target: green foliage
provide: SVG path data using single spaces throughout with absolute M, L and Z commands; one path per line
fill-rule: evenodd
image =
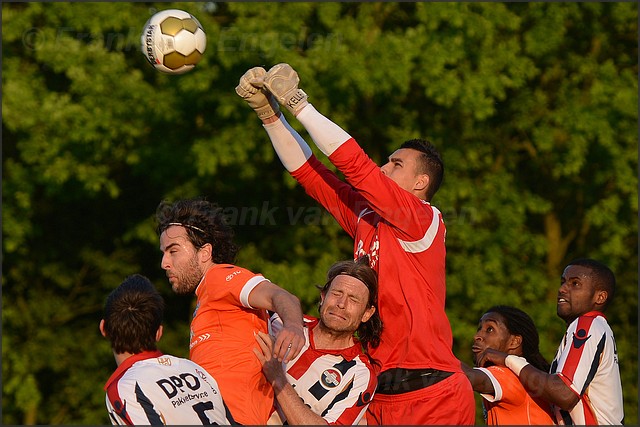
M 482 311 L 499 302 L 524 308 L 538 324 L 543 354 L 551 360 L 565 327 L 554 313 L 560 271 L 569 260 L 584 255 L 605 261 L 616 273 L 619 291 L 607 315 L 616 334 L 625 399 L 625 424 L 637 424 L 637 247 L 637 138 L 638 92 L 637 3 L 329 3 L 2 3 L 3 263 L 2 358 L 3 424 L 108 424 L 102 387 L 115 367 L 108 344 L 97 331 L 105 296 L 128 274 L 141 273 L 151 278 L 168 301 L 162 350 L 184 357 L 188 356 L 188 327 L 194 298 L 173 295 L 162 271 L 152 215 L 160 200 L 204 195 L 222 205 L 241 245 L 238 263 L 263 274 L 299 296 L 306 312 L 315 315 L 319 285 L 331 263 L 352 256 L 352 242 L 331 218 L 283 170 L 256 116 L 233 91 L 238 79 L 249 67 L 288 62 L 300 73 L 301 84 L 316 107 L 351 133 L 376 162 L 382 162 L 404 139 L 427 137 L 441 149 L 446 165 L 445 182 L 433 201 L 447 221 L 447 311 L 453 328 L 455 353 L 469 364 L 471 339 Z M 208 36 L 207 52 L 195 70 L 180 76 L 164 75 L 152 69 L 138 49 L 142 25 L 156 10 L 182 8 L 198 17 Z

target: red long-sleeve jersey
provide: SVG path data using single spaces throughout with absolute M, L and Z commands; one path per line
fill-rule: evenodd
M 324 206 L 354 240 L 354 260 L 365 253 L 369 256 L 371 265 L 379 274 L 379 310 L 384 326 L 380 347 L 370 350 L 370 355 L 381 364 L 379 372 L 394 368 L 417 369 L 431 368 L 452 372 L 461 372 L 460 361 L 453 355 L 451 326 L 445 312 L 446 285 L 445 280 L 445 240 L 446 230 L 440 211 L 429 203 L 404 190 L 382 173 L 380 169 L 351 138 L 332 153 L 329 159 L 345 176 L 347 183 L 342 181 L 313 156 L 291 175 L 304 187 L 306 192 Z

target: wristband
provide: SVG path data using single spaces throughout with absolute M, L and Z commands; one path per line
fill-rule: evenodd
M 508 355 L 505 359 L 505 366 L 507 367 L 518 376 L 523 368 L 529 364 L 525 358 L 513 355 Z

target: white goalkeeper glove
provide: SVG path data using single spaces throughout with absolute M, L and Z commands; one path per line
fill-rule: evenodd
M 263 89 L 263 80 L 266 74 L 266 70 L 261 67 L 255 67 L 250 69 L 240 78 L 238 86 L 235 89 L 236 93 L 245 100 L 248 104 L 257 114 L 260 119 L 266 119 L 275 115 L 279 110 L 278 104 L 272 95 Z
M 280 104 L 284 106 L 295 116 L 308 104 L 307 95 L 303 90 L 298 88 L 299 77 L 296 71 L 288 64 L 281 63 L 274 66 L 268 71 L 264 77 L 264 85 L 268 91 L 273 94 Z

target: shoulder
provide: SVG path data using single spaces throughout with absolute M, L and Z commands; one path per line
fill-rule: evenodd
M 236 265 L 228 264 L 217 264 L 212 267 L 207 271 L 205 276 L 208 280 L 213 279 L 218 280 L 222 280 L 228 282 L 240 277 L 250 277 L 258 275 L 245 268 Z
M 605 316 L 599 312 L 589 312 L 579 317 L 572 322 L 567 329 L 567 333 L 572 333 L 577 335 L 590 334 L 600 334 L 611 330 Z
M 510 369 L 504 366 L 498 366 L 494 365 L 486 368 L 485 373 L 497 379 L 497 380 L 508 381 L 515 379 L 517 380 L 518 378 Z

